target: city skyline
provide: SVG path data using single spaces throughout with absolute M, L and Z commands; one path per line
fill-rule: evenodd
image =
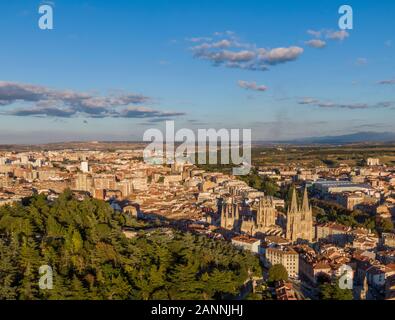
M 0 23 L 3 30 L 10 30 L 3 35 L 2 70 L 0 85 L 0 143 L 39 143 L 84 140 L 141 140 L 145 130 L 152 127 L 164 128 L 164 120 L 174 120 L 178 128 L 251 128 L 253 140 L 283 140 L 313 136 L 341 135 L 363 131 L 393 131 L 392 121 L 395 111 L 393 60 L 395 47 L 393 36 L 395 23 L 391 17 L 395 4 L 382 1 L 379 5 L 366 1 L 351 1 L 354 18 L 354 30 L 338 30 L 340 1 L 321 3 L 284 1 L 280 3 L 257 1 L 184 2 L 178 1 L 119 1 L 109 4 L 86 1 L 82 4 L 77 1 L 56 1 L 52 3 L 54 14 L 54 30 L 41 30 L 37 24 L 39 3 L 21 2 L 0 5 L 5 17 Z

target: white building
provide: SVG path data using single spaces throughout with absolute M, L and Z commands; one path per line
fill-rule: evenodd
M 87 161 L 82 161 L 84 162 L 81 162 L 80 166 L 80 170 L 84 173 L 88 173 L 89 171 L 89 165 Z
M 298 278 L 299 272 L 299 254 L 294 250 L 290 247 L 278 247 L 276 248 L 267 248 L 265 251 L 265 265 L 268 267 L 278 264 L 282 264 L 287 271 L 289 277 L 294 278 Z
M 379 159 L 377 158 L 367 158 L 367 165 L 370 166 L 378 166 L 380 163 Z
M 258 239 L 251 237 L 249 237 L 244 235 L 240 235 L 232 238 L 231 243 L 232 241 L 232 244 L 244 250 L 248 250 L 254 253 L 260 253 L 260 245 L 261 241 Z

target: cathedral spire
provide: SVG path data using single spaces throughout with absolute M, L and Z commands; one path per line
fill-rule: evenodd
M 258 224 L 262 223 L 263 217 L 264 219 L 263 214 L 263 199 L 262 197 L 260 198 L 259 199 L 257 213 L 257 222 Z
M 224 200 L 221 205 L 221 211 L 220 224 L 222 228 L 226 228 L 226 221 L 227 219 L 225 210 L 225 206 L 226 206 L 224 202 Z
M 308 199 L 307 184 L 305 187 L 303 199 L 302 206 L 301 210 L 305 212 L 309 211 L 310 209 L 309 201 Z
M 289 210 L 289 211 L 293 212 L 297 212 L 298 210 L 298 205 L 296 191 L 295 187 L 293 187 L 291 200 L 291 204 Z
M 234 203 L 234 207 L 235 219 L 238 221 L 240 218 L 239 207 L 237 202 Z

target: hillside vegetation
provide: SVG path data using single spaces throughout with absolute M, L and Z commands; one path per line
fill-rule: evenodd
M 220 299 L 226 296 L 237 294 L 241 285 L 253 274 L 260 275 L 261 271 L 258 258 L 235 248 L 229 243 L 187 233 L 183 234 L 177 231 L 161 232 L 161 227 L 146 232 L 142 227 L 133 239 L 127 239 L 122 232 L 122 226 L 139 225 L 135 220 L 115 211 L 105 202 L 93 199 L 78 201 L 73 198 L 71 192 L 67 191 L 56 200 L 50 203 L 43 195 L 37 195 L 25 200 L 21 203 L 0 208 L 0 299 Z M 49 265 L 53 270 L 53 290 L 43 290 L 39 288 L 39 269 L 41 265 Z

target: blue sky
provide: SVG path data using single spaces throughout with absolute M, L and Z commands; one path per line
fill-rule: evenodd
M 178 128 L 252 128 L 253 139 L 266 140 L 351 133 L 361 131 L 392 131 L 395 112 L 395 1 L 306 1 L 198 0 L 85 1 L 61 0 L 52 2 L 54 10 L 54 30 L 41 30 L 38 26 L 40 1 L 19 0 L 0 4 L 2 38 L 0 92 L 0 143 L 32 143 L 75 140 L 141 140 L 144 130 L 153 127 L 163 128 L 163 120 L 174 119 Z M 344 3 L 353 7 L 354 29 L 341 33 L 338 27 L 338 9 Z

